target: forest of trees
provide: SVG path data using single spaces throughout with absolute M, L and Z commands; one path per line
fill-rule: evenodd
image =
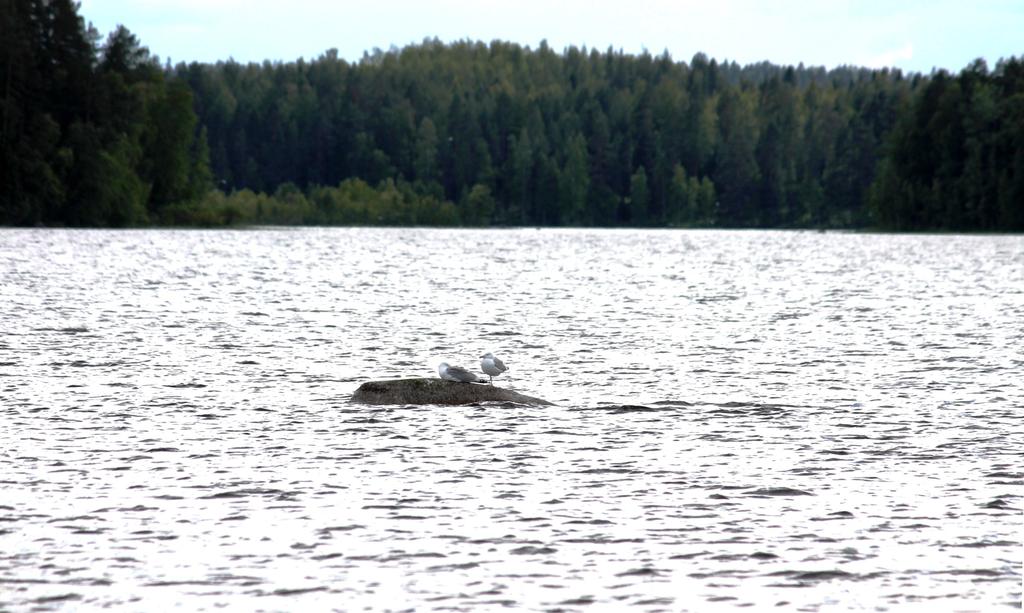
M 719 63 L 700 54 L 686 62 L 650 55 L 570 48 L 558 53 L 543 42 L 535 49 L 505 42 L 425 42 L 345 62 L 333 49 L 312 61 L 162 65 L 127 28 L 120 27 L 103 39 L 83 21 L 73 0 L 0 0 L 0 225 L 130 226 L 151 224 L 212 225 L 241 223 L 858 228 L 897 230 L 1024 231 L 1024 62 L 1010 57 L 991 69 L 979 60 L 955 75 L 940 70 L 927 75 L 848 67 L 833 69 Z
M 119 28 L 98 45 L 98 33 L 85 27 L 72 0 L 0 0 L 0 183 L 0 224 L 32 225 L 121 226 L 142 224 L 157 220 L 163 206 L 204 196 L 212 182 L 206 156 L 207 149 L 194 109 L 194 96 L 187 83 L 165 72 L 126 28 Z

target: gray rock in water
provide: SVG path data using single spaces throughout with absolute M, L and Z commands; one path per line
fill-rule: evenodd
M 535 405 L 551 405 L 551 402 L 490 385 L 480 385 L 447 381 L 435 378 L 415 378 L 398 380 L 372 381 L 364 383 L 353 394 L 350 402 L 364 404 L 459 405 L 493 401 Z

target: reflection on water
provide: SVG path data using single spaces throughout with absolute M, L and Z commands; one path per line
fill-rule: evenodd
M 1024 237 L 896 236 L 770 232 L 286 229 L 238 231 L 0 231 L 0 440 L 5 468 L 0 477 L 0 609 L 75 610 L 83 608 L 293 610 L 680 610 L 897 608 L 990 610 L 1020 606 L 1024 332 Z M 350 404 L 347 397 L 365 379 L 433 375 L 440 360 L 473 368 L 486 350 L 502 356 L 510 368 L 497 383 L 559 403 L 554 407 L 369 407 Z

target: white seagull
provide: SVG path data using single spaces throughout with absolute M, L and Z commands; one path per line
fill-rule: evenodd
M 442 362 L 438 368 L 438 372 L 441 379 L 456 382 L 464 382 L 468 383 L 478 381 L 478 377 L 473 373 L 463 368 L 456 366 L 451 366 L 446 362 Z
M 492 353 L 488 352 L 482 356 L 481 363 L 481 370 L 491 378 L 491 383 L 493 386 L 493 378 L 508 370 L 504 363 L 499 359 L 495 357 Z

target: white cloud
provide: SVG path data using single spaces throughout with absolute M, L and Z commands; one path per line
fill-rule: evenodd
M 857 64 L 871 68 L 881 68 L 898 66 L 913 59 L 914 52 L 912 43 L 908 42 L 900 47 L 887 50 L 880 53 L 862 58 L 857 61 Z

